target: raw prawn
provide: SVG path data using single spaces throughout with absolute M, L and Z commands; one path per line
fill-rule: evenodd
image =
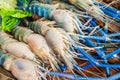
M 0 50 L 0 65 L 4 67 L 4 68 L 12 73 L 17 79 L 18 80 L 38 80 L 42 79 L 42 75 L 43 76 L 44 79 L 46 77 L 44 76 L 43 75 L 44 73 L 37 68 L 37 66 L 41 66 L 39 65 L 38 65 L 30 61 L 25 59 L 21 59 L 11 55 L 10 54 L 5 52 L 6 51 Z
M 47 62 L 50 63 L 54 71 L 55 70 L 56 70 L 57 67 L 59 70 L 57 59 L 50 48 L 49 47 L 46 41 L 43 36 L 35 33 L 31 30 L 27 28 L 18 26 L 19 27 L 15 27 L 12 31 L 12 35 L 13 34 L 15 38 L 28 44 L 31 48 L 34 53 L 40 57 L 43 61 L 43 62 Z M 23 34 L 20 34 L 21 33 Z

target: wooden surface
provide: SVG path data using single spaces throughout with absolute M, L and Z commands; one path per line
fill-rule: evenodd
M 0 80 L 16 80 L 12 74 L 8 71 L 4 69 L 1 67 L 0 68 Z

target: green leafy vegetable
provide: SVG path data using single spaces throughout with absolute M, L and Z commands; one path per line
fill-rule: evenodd
M 0 9 L 0 16 L 2 16 L 2 23 L 0 27 L 0 29 L 2 29 L 4 31 L 9 31 L 10 32 L 13 27 L 18 23 L 18 18 L 21 18 L 28 17 L 32 16 L 32 13 L 25 11 L 13 9 L 9 10 L 10 9 Z
M 16 18 L 10 17 L 4 16 L 6 17 L 2 17 L 2 23 L 0 27 L 1 30 L 5 31 L 9 31 L 10 32 L 13 27 L 18 23 L 18 19 Z

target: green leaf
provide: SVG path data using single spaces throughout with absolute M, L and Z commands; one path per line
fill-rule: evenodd
M 17 18 L 21 18 L 28 17 L 32 16 L 32 13 L 30 12 L 25 11 L 21 10 L 12 9 L 8 10 L 10 9 L 0 9 L 0 16 L 11 16 Z
M 9 17 L 2 17 L 2 23 L 0 27 L 1 30 L 5 31 L 9 31 L 10 32 L 14 26 L 18 23 L 18 19 L 17 18 Z

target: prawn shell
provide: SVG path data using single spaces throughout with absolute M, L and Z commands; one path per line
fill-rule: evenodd
M 53 29 L 51 29 L 48 31 L 47 32 L 45 36 L 45 37 L 48 42 L 50 46 L 51 44 L 52 49 L 57 50 L 56 52 L 58 53 L 59 51 L 63 50 L 63 42 L 61 42 L 62 40 L 61 36 L 60 38 L 61 34 L 60 36 L 59 33 Z M 58 50 L 58 46 L 60 49 L 61 50 Z M 55 37 L 55 39 L 52 38 Z M 59 43 L 59 44 L 58 45 L 58 43 Z M 56 46 L 55 47 L 55 45 L 56 45 Z
M 24 43 L 20 42 L 15 42 L 7 44 L 4 50 L 5 50 L 9 53 L 18 57 L 23 58 L 27 58 L 33 60 L 35 57 L 34 53 L 32 53 L 29 47 L 29 46 Z
M 63 28 L 66 32 L 73 32 L 71 33 L 77 32 L 77 29 L 74 22 L 75 20 L 72 15 L 72 14 L 68 12 L 70 11 L 64 10 L 59 10 L 59 9 L 55 11 L 52 13 L 53 18 L 57 23 L 59 26 L 59 27 Z
M 18 41 L 14 39 L 10 39 L 12 38 L 6 36 L 2 36 L 1 38 L 0 36 L 0 45 L 3 50 L 4 50 L 8 43 L 11 43 L 16 42 Z
M 10 70 L 15 77 L 19 80 L 38 80 L 38 74 L 36 72 L 36 67 L 35 69 L 36 66 L 31 62 L 27 60 L 21 59 L 17 59 L 15 60 L 11 63 Z
M 28 46 L 29 44 L 30 46 L 33 50 L 39 57 L 43 59 L 47 59 L 48 56 L 46 56 L 47 52 L 49 54 L 50 51 L 46 41 L 43 36 L 36 34 L 31 34 L 27 39 Z
M 14 34 L 15 38 L 21 41 L 27 42 L 27 36 L 28 36 L 33 33 L 33 31 L 23 27 L 17 27 L 13 29 L 12 34 Z
M 38 22 L 34 21 L 35 22 L 30 22 L 28 25 L 30 29 L 34 30 L 34 32 L 39 33 L 41 33 L 41 28 L 39 27 L 41 27 Z

